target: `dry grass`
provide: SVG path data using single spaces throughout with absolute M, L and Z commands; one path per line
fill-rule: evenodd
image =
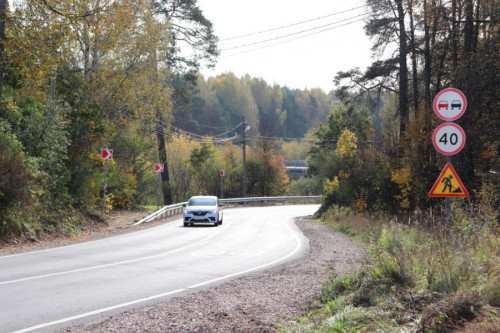
M 427 224 L 409 225 L 371 220 L 362 216 L 355 216 L 349 208 L 335 208 L 324 214 L 323 223 L 338 231 L 362 241 L 370 253 L 370 263 L 357 276 L 337 277 L 326 282 L 320 298 L 324 308 L 308 315 L 306 325 L 313 325 L 313 330 L 337 332 L 340 324 L 336 321 L 337 329 L 326 324 L 329 329 L 323 330 L 325 310 L 331 318 L 339 315 L 339 309 L 350 308 L 342 316 L 342 332 L 366 331 L 401 331 L 434 332 L 499 332 L 500 318 L 500 240 L 498 227 L 490 217 L 468 214 L 466 210 L 457 210 L 449 238 L 437 228 L 429 229 Z

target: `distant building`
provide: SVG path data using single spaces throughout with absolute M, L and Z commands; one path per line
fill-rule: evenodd
M 306 161 L 298 160 L 284 160 L 283 162 L 285 165 L 287 171 L 287 175 L 288 175 L 290 179 L 296 179 L 300 178 L 307 177 L 307 171 L 309 167 L 307 166 Z

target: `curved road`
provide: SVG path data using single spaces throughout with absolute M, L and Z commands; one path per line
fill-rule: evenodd
M 224 225 L 217 227 L 197 227 L 183 228 L 181 219 L 150 229 L 97 241 L 30 253 L 0 257 L 0 332 L 10 332 L 53 331 L 59 328 L 93 320 L 132 308 L 140 307 L 177 296 L 249 273 L 283 263 L 302 255 L 307 248 L 307 241 L 293 222 L 294 217 L 311 215 L 318 209 L 318 205 L 255 207 L 224 210 Z

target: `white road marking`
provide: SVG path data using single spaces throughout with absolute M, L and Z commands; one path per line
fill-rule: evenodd
M 21 253 L 15 254 L 10 255 L 0 256 L 0 260 L 4 259 L 8 259 L 12 258 L 26 255 L 35 254 L 64 249 L 68 248 L 81 246 L 105 241 L 131 236 L 147 232 L 153 230 L 165 227 L 173 223 L 181 221 L 180 219 L 169 222 L 156 227 L 151 228 L 133 232 L 127 233 L 121 235 L 85 242 L 58 247 L 41 250 Z
M 185 289 L 179 289 L 151 296 L 120 304 L 73 316 L 50 322 L 40 324 L 13 332 L 14 333 L 24 333 L 60 324 L 94 315 L 128 306 L 145 302 L 167 296 L 170 296 L 190 289 L 194 289 L 240 275 L 245 274 L 271 266 L 287 259 L 296 254 L 302 246 L 299 236 L 290 227 L 287 223 L 287 228 L 291 231 L 295 238 L 297 244 L 294 250 L 288 254 L 269 263 L 257 267 L 234 273 L 190 286 Z
M 150 259 L 167 255 L 178 252 L 197 245 L 210 239 L 216 236 L 228 228 L 232 224 L 228 224 L 223 228 L 218 229 L 218 231 L 203 239 L 199 240 L 199 241 L 177 249 L 153 255 L 138 258 L 105 264 L 83 268 L 66 271 L 23 278 L 5 281 L 0 282 L 0 285 L 4 285 L 39 279 L 57 276 L 80 272 L 103 268 L 110 267 L 133 262 Z
M 178 289 L 176 290 L 152 296 L 147 297 L 124 303 L 104 308 L 74 316 L 61 319 L 61 320 L 54 321 L 37 325 L 27 328 L 12 332 L 15 333 L 19 333 L 30 332 L 35 330 L 44 328 L 64 323 L 70 321 L 75 320 L 94 315 L 109 311 L 128 306 L 152 300 L 159 298 L 176 294 L 186 290 L 187 289 Z

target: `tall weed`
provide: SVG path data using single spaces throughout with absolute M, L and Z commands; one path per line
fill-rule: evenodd
M 450 235 L 439 228 L 428 228 L 429 224 L 424 223 L 411 226 L 387 222 L 358 223 L 362 219 L 347 208 L 332 207 L 324 216 L 323 222 L 335 230 L 364 240 L 372 262 L 356 275 L 340 277 L 330 275 L 320 292 L 319 299 L 322 309 L 317 312 L 319 317 L 311 322 L 321 322 L 320 331 L 339 331 L 337 325 L 346 323 L 342 320 L 329 321 L 320 318 L 347 318 L 350 325 L 342 326 L 343 331 L 372 331 L 384 326 L 384 331 L 411 329 L 437 331 L 445 331 L 477 316 L 488 319 L 495 328 L 500 321 L 497 311 L 493 307 L 500 307 L 500 244 L 497 202 L 486 185 L 483 193 L 487 198 L 479 196 L 475 202 L 465 204 L 454 201 Z M 346 317 L 341 308 L 345 307 L 353 310 Z M 488 311 L 497 314 L 493 317 L 484 315 Z M 363 312 L 362 316 L 354 315 Z

